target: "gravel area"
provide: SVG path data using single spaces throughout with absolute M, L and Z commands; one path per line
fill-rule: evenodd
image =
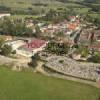
M 68 75 L 79 78 L 87 79 L 95 81 L 100 81 L 100 64 L 89 63 L 79 62 L 76 61 L 66 57 L 60 56 L 54 56 L 50 57 L 46 60 L 49 61 L 45 64 L 46 66 L 46 67 L 50 68 L 58 72 L 62 73 L 66 75 Z

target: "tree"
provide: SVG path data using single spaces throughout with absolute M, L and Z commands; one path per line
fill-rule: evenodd
M 38 62 L 39 59 L 40 61 L 40 58 L 38 54 L 36 54 L 31 57 L 32 61 L 28 64 L 34 68 L 37 66 Z
M 95 35 L 94 31 L 92 32 L 91 33 L 90 40 L 90 44 L 93 44 L 94 40 L 94 33 Z
M 1 49 L 1 54 L 7 56 L 9 56 L 11 54 L 12 50 L 11 46 L 7 45 L 4 45 Z
M 4 43 L 4 40 L 2 39 L 0 39 L 0 49 L 1 49 Z
M 51 53 L 53 53 L 59 55 L 67 54 L 68 52 L 68 45 L 64 43 L 58 43 L 51 41 L 53 42 L 48 43 L 47 47 L 46 48 L 47 51 Z
M 89 62 L 100 63 L 100 52 L 99 52 L 93 56 L 87 60 L 89 61 Z
M 4 20 L 0 20 L 0 31 L 5 34 L 13 33 L 14 30 L 13 25 L 13 24 L 9 18 L 5 18 Z
M 3 19 L 5 20 L 0 20 L 0 32 L 5 35 L 8 34 L 6 35 L 19 36 L 29 36 L 27 37 L 33 36 L 33 33 L 32 28 L 26 27 L 27 26 L 25 22 L 21 19 L 14 19 L 12 20 L 8 18 Z
M 87 47 L 81 46 L 77 48 L 76 53 L 81 54 L 82 57 L 87 57 L 89 53 L 89 51 Z
M 36 34 L 35 32 L 36 37 L 39 37 L 41 33 L 40 27 L 37 25 L 35 26 Z

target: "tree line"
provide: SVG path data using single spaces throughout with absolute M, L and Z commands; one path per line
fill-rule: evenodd
M 5 35 L 19 36 L 29 36 L 27 37 L 33 36 L 32 28 L 26 27 L 26 25 L 25 21 L 24 21 L 21 19 L 15 19 L 3 18 L 5 19 L 1 19 L 0 22 L 0 34 Z

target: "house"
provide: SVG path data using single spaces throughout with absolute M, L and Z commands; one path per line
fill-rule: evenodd
M 31 57 L 32 56 L 40 51 L 44 50 L 44 49 L 46 46 L 48 42 L 43 40 L 37 39 L 34 39 L 30 40 L 25 44 L 18 48 L 18 51 L 17 49 L 18 54 L 23 55 L 21 56 Z
M 5 35 L 0 35 L 0 39 L 1 37 L 4 41 L 8 41 L 11 40 L 9 41 L 13 40 L 14 37 L 7 35 L 9 36 Z
M 76 16 L 69 16 L 70 21 L 73 22 L 76 20 Z
M 98 51 L 100 51 L 100 43 L 95 43 L 89 46 L 90 51 L 91 50 Z
M 0 13 L 0 18 L 6 17 L 10 17 L 12 15 L 9 13 Z
M 20 46 L 24 45 L 26 43 L 22 40 L 18 39 L 14 40 L 10 40 L 5 42 L 7 43 L 4 43 L 12 47 L 13 50 L 17 50 Z
M 67 28 L 71 30 L 75 30 L 77 28 L 77 24 L 72 23 L 68 23 L 70 24 L 67 24 Z
M 46 46 L 48 42 L 40 39 L 34 39 L 36 38 L 32 39 L 31 38 L 27 39 L 26 40 L 24 39 L 19 39 L 8 41 L 4 44 L 6 44 L 11 46 L 13 50 L 15 50 L 17 54 L 27 57 L 31 57 L 32 56 L 40 51 L 42 51 Z
M 94 39 L 95 38 L 97 42 L 100 42 L 100 30 L 96 30 L 94 35 Z

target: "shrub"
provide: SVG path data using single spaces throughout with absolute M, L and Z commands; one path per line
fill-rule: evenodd
M 59 60 L 59 63 L 63 63 L 65 61 L 63 60 Z
M 87 60 L 89 61 L 89 62 L 100 63 L 100 52 L 99 52 L 93 56 Z
M 16 50 L 15 50 L 11 52 L 13 53 L 11 54 L 16 54 Z
M 1 49 L 1 54 L 7 56 L 11 54 L 12 50 L 11 46 L 7 45 L 4 45 Z

